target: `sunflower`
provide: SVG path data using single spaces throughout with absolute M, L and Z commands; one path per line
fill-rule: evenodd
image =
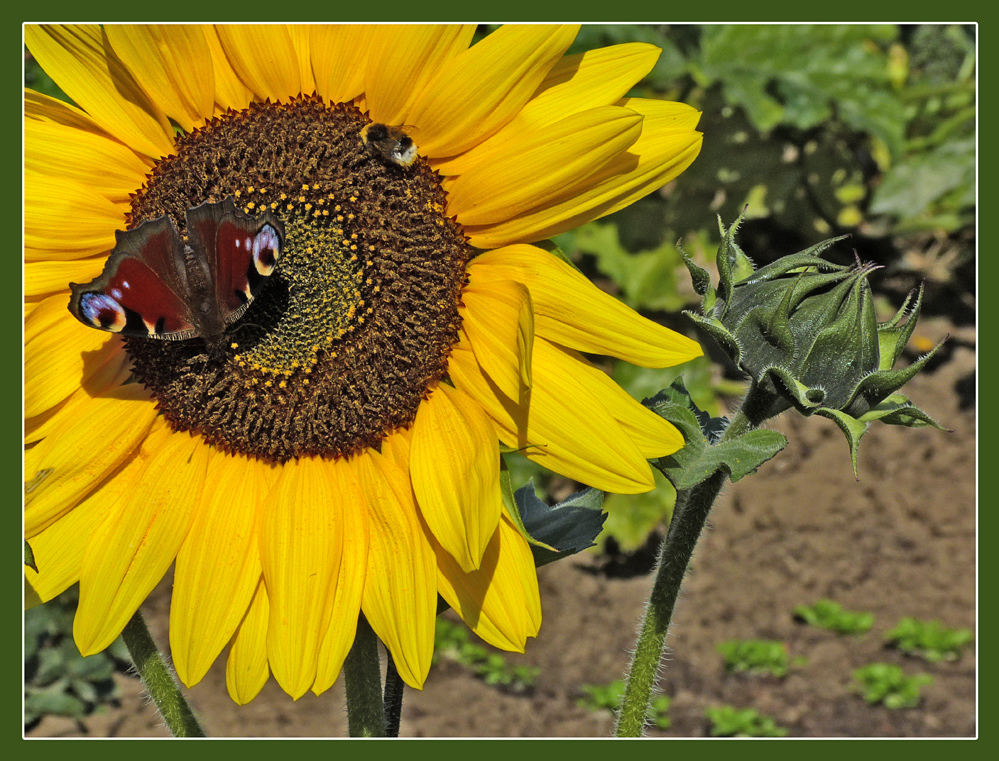
M 647 367 L 669 367 L 701 354 L 696 343 L 637 315 L 536 242 L 622 208 L 677 176 L 699 152 L 698 112 L 683 104 L 625 96 L 656 62 L 659 49 L 636 42 L 569 56 L 575 26 L 504 26 L 472 45 L 474 26 L 26 26 L 29 51 L 76 105 L 25 92 L 25 528 L 39 571 L 26 570 L 28 604 L 49 600 L 79 581 L 74 637 L 83 655 L 106 648 L 175 562 L 169 641 L 177 674 L 191 687 L 228 645 L 228 692 L 237 703 L 250 702 L 271 675 L 293 698 L 334 684 L 363 614 L 391 653 L 404 682 L 420 689 L 430 668 L 438 594 L 484 641 L 520 652 L 542 622 L 537 578 L 529 546 L 505 510 L 500 489 L 500 447 L 515 448 L 555 472 L 610 492 L 637 493 L 654 488 L 647 459 L 672 453 L 683 444 L 677 430 L 633 400 L 582 354 L 605 354 Z M 119 231 L 167 215 L 183 234 L 187 209 L 231 198 L 249 216 L 267 209 L 283 224 L 285 249 L 273 281 L 229 331 L 219 354 L 206 354 L 204 340 L 159 341 L 87 329 L 68 312 L 69 285 L 98 277 Z M 394 139 L 417 153 L 384 149 Z

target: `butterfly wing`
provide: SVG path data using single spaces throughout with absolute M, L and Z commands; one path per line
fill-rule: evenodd
M 143 223 L 131 231 L 115 231 L 116 243 L 99 277 L 83 285 L 70 283 L 72 293 L 69 309 L 74 316 L 87 326 L 124 335 L 179 340 L 193 337 L 197 333 L 187 305 L 187 278 L 184 266 L 184 248 L 178 230 L 169 217 L 164 216 Z
M 190 242 L 195 251 L 203 251 L 214 285 L 216 300 L 221 311 L 222 320 L 227 325 L 239 319 L 272 275 L 283 250 L 284 234 L 283 225 L 269 210 L 256 217 L 251 217 L 236 209 L 233 199 L 229 197 L 219 204 L 204 203 L 187 211 L 187 227 Z

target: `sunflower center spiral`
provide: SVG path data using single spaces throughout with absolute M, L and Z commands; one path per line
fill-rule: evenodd
M 135 377 L 151 390 L 165 419 L 177 430 L 195 431 L 220 448 L 279 463 L 300 456 L 344 457 L 377 444 L 392 431 L 411 426 L 420 402 L 444 375 L 460 323 L 458 308 L 470 249 L 459 226 L 445 214 L 446 198 L 438 177 L 421 159 L 409 167 L 398 166 L 367 150 L 359 133 L 370 121 L 351 104 L 327 106 L 315 95 L 229 111 L 178 140 L 174 154 L 159 161 L 130 204 L 129 228 L 167 213 L 183 234 L 186 210 L 205 201 L 220 202 L 231 195 L 246 214 L 269 209 L 285 224 L 285 247 L 278 269 L 242 318 L 228 328 L 222 352 L 210 355 L 201 339 L 177 342 L 142 338 L 126 338 Z

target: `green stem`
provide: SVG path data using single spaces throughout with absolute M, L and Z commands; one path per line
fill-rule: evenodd
M 699 484 L 687 490 L 678 490 L 673 516 L 659 555 L 655 580 L 626 681 L 626 686 L 615 732 L 617 737 L 639 737 L 643 733 L 659 670 L 666 638 L 678 593 L 697 542 L 706 522 L 709 512 L 727 477 L 723 471 L 718 471 Z M 753 417 L 745 411 L 753 411 L 758 405 L 758 398 L 751 392 L 734 415 L 721 440 L 737 437 L 755 426 Z
M 354 642 L 344 664 L 344 672 L 349 734 L 353 737 L 386 737 L 379 658 L 377 646 L 378 640 L 363 614 L 359 618 Z
M 386 731 L 388 737 L 398 737 L 401 718 L 402 705 L 405 685 L 401 678 L 395 665 L 391 653 L 387 651 L 387 660 L 384 695 Z
M 138 609 L 122 631 L 123 640 L 146 689 L 153 699 L 168 728 L 175 737 L 204 737 L 205 733 L 180 691 L 179 686 L 164 658 L 157 648 Z

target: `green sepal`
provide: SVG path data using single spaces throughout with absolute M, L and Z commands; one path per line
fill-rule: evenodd
M 796 379 L 792 373 L 785 368 L 777 366 L 764 369 L 761 374 L 763 378 L 769 379 L 772 383 L 776 382 L 794 400 L 796 408 L 805 415 L 809 414 L 821 405 L 826 395 L 824 390 L 820 388 L 812 388 Z
M 712 337 L 737 365 L 742 359 L 742 350 L 736 338 L 716 319 L 702 316 L 690 311 L 686 310 L 682 312 L 697 325 Z
M 931 427 L 944 431 L 949 431 L 927 414 L 917 407 L 905 396 L 899 393 L 893 393 L 859 418 L 860 421 L 868 423 L 879 421 L 886 424 L 902 426 L 912 428 Z
M 719 275 L 718 296 L 725 305 L 730 303 L 735 282 L 740 279 L 739 274 L 745 275 L 748 265 L 748 275 L 751 275 L 754 269 L 752 263 L 735 242 L 734 237 L 742 220 L 741 214 L 732 225 L 726 230 L 719 215 L 718 221 L 721 239 L 716 258 L 716 265 Z
M 878 334 L 880 354 L 879 370 L 890 370 L 901 355 L 914 330 L 921 311 L 924 289 L 921 284 L 916 302 L 909 317 L 904 323 L 900 324 L 902 318 L 906 313 L 913 296 L 911 291 L 902 306 L 892 319 L 885 323 L 878 326 Z
M 823 407 L 816 410 L 815 414 L 833 420 L 844 434 L 850 449 L 851 460 L 855 479 L 859 481 L 858 468 L 858 457 L 860 441 L 870 424 L 857 419 L 841 411 Z
M 690 275 L 693 287 L 695 292 L 702 297 L 706 295 L 709 291 L 713 292 L 713 288 L 710 281 L 710 273 L 693 262 L 693 261 L 679 245 L 677 247 L 682 257 L 684 263 Z
M 907 367 L 897 370 L 879 370 L 868 375 L 861 380 L 854 391 L 850 403 L 845 407 L 853 412 L 866 413 L 866 400 L 874 400 L 874 407 L 879 400 L 886 398 L 911 380 L 926 364 L 939 349 L 949 336 L 946 336 L 925 355 L 921 357 Z M 864 409 L 856 409 L 859 403 Z
M 786 446 L 787 439 L 778 432 L 765 429 L 755 429 L 722 443 L 717 443 L 729 421 L 723 418 L 712 418 L 697 407 L 686 390 L 681 378 L 677 378 L 669 388 L 659 392 L 654 398 L 644 400 L 643 404 L 677 427 L 685 439 L 684 447 L 672 455 L 650 461 L 654 466 L 662 472 L 677 490 L 687 490 L 706 480 L 721 469 L 734 482 L 751 473 Z
M 24 539 L 24 565 L 30 568 L 38 574 L 38 569 L 34 557 L 32 549 L 28 541 Z

